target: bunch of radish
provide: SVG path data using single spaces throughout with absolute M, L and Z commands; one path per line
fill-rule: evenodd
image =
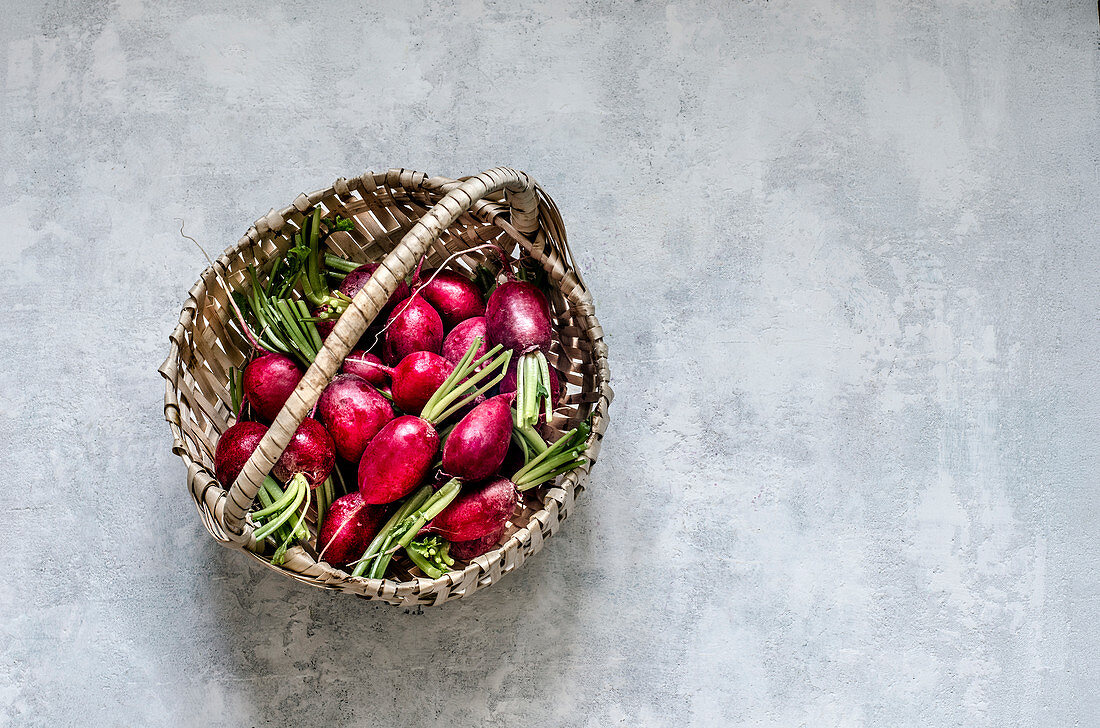
M 275 548 L 271 559 L 278 564 L 292 545 L 303 545 L 319 559 L 361 577 L 384 578 L 397 557 L 429 578 L 437 578 L 461 560 L 470 560 L 496 547 L 526 492 L 582 465 L 590 429 L 584 424 L 548 444 L 543 437 L 561 393 L 561 382 L 546 358 L 554 340 L 548 300 L 538 285 L 514 278 L 505 261 L 504 283 L 480 270 L 482 286 L 453 269 L 417 270 L 410 281 L 402 281 L 378 318 L 343 364 L 266 479 L 250 516 L 258 549 Z M 265 286 L 258 271 L 249 269 L 250 290 L 232 296 L 237 323 L 255 351 L 247 365 L 231 372 L 230 393 L 237 421 L 217 442 L 214 475 L 229 487 L 323 345 L 323 338 L 377 268 L 376 264 L 359 265 L 322 251 L 326 238 L 338 230 L 351 230 L 351 221 L 309 215 L 290 250 L 270 268 Z M 306 516 L 311 506 L 316 510 L 315 534 Z

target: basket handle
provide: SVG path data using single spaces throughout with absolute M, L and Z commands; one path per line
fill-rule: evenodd
M 503 190 L 511 210 L 511 223 L 519 232 L 529 235 L 538 230 L 538 199 L 535 184 L 525 173 L 501 166 L 460 182 L 414 224 L 397 245 L 381 262 L 380 266 L 341 316 L 316 357 L 230 488 L 217 516 L 235 544 L 243 546 L 251 540 L 251 528 L 245 518 L 263 481 L 348 354 L 395 290 L 399 281 L 410 273 L 431 244 L 452 224 L 478 200 Z

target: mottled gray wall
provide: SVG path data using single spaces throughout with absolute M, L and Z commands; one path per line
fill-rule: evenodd
M 0 600 L 0 720 L 15 725 L 335 725 L 347 720 L 407 725 L 1100 725 L 1100 579 L 1097 575 L 1098 293 L 1100 62 L 1095 2 L 951 2 L 477 3 L 314 4 L 298 2 L 4 2 L 0 39 L 0 420 L 4 569 Z M 212 252 L 234 241 L 257 216 L 341 175 L 396 165 L 458 176 L 502 163 L 531 171 L 558 200 L 609 337 L 617 400 L 595 482 L 566 528 L 520 572 L 472 599 L 419 615 L 296 586 L 211 543 L 197 519 L 160 413 L 163 384 L 155 372 L 184 296 L 205 261 L 179 234 L 180 220 Z

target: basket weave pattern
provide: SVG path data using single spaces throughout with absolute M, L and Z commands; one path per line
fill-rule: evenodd
M 499 167 L 474 177 L 456 180 L 400 169 L 337 180 L 331 187 L 297 198 L 291 206 L 260 218 L 237 243 L 225 251 L 193 286 L 171 339 L 170 353 L 160 370 L 166 380 L 165 415 L 173 433 L 174 451 L 186 464 L 189 487 L 205 527 L 223 545 L 243 549 L 268 566 L 309 584 L 400 605 L 430 605 L 460 598 L 494 582 L 525 563 L 568 516 L 598 454 L 611 398 L 606 348 L 591 296 L 574 264 L 557 206 L 525 173 Z M 450 255 L 490 242 L 514 260 L 526 255 L 545 269 L 551 286 L 550 305 L 556 336 L 548 361 L 561 373 L 565 391 L 546 433 L 552 440 L 592 415 L 592 433 L 586 452 L 588 464 L 561 477 L 557 485 L 527 491 L 497 548 L 432 581 L 406 566 L 398 568 L 399 580 L 357 578 L 317 560 L 312 549 L 294 546 L 281 566 L 251 551 L 253 527 L 247 513 L 261 483 L 340 365 L 396 287 L 424 255 L 427 265 L 437 266 Z M 244 366 L 250 346 L 241 332 L 230 302 L 231 290 L 248 290 L 248 265 L 254 265 L 264 281 L 271 265 L 288 250 L 307 213 L 314 209 L 353 220 L 354 230 L 334 233 L 327 241 L 329 251 L 358 263 L 381 262 L 381 267 L 350 305 L 237 480 L 227 491 L 213 476 L 213 454 L 219 436 L 234 422 L 228 382 L 230 368 Z M 495 254 L 485 249 L 463 253 L 448 265 L 469 273 Z M 315 514 L 311 509 L 308 528 L 315 534 Z

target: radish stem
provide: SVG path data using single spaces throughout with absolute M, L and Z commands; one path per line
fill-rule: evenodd
M 290 488 L 283 495 L 270 506 L 256 511 L 251 514 L 254 519 L 262 519 L 277 513 L 290 504 L 294 499 L 297 494 L 296 489 Z
M 579 461 L 569 469 L 585 461 L 581 457 L 592 427 L 586 422 L 567 432 L 555 443 L 530 461 L 513 476 L 512 480 L 521 491 L 525 490 L 545 481 L 560 468 L 572 461 Z
M 514 433 L 521 437 L 524 444 L 532 451 L 537 454 L 545 451 L 548 446 L 538 433 L 537 433 L 532 425 L 521 426 L 518 412 L 514 409 L 512 413 L 513 419 Z M 527 460 L 531 459 L 528 456 Z
M 406 547 L 429 521 L 434 518 L 454 500 L 462 489 L 459 479 L 452 479 L 446 483 L 426 500 L 416 511 L 407 516 L 387 533 L 370 571 L 370 578 L 383 578 L 394 553 Z
M 287 490 L 287 494 L 293 497 L 292 505 L 284 509 L 276 518 L 255 531 L 254 536 L 257 541 L 263 541 L 280 526 L 288 521 L 294 514 L 305 499 L 307 494 L 310 489 L 304 475 L 299 473 L 294 476 Z M 294 527 L 297 528 L 300 522 Z
M 310 318 L 310 313 L 308 307 L 304 301 L 300 300 L 296 302 L 299 316 L 298 319 L 301 325 L 306 331 L 313 346 L 314 351 L 318 353 L 323 347 L 323 342 L 316 326 Z
M 435 579 L 443 575 L 455 562 L 449 554 L 450 543 L 432 534 L 422 539 L 411 541 L 405 548 L 407 554 L 414 564 L 430 578 Z
M 506 351 L 481 370 L 462 382 L 463 388 L 454 390 L 442 397 L 439 401 L 435 403 L 429 417 L 421 416 L 434 423 L 441 421 L 461 409 L 498 383 L 503 377 L 511 356 L 511 351 Z M 471 394 L 466 394 L 472 387 L 491 375 L 494 371 L 498 372 L 486 384 L 476 389 Z M 487 354 L 469 367 L 471 371 L 490 354 Z M 469 372 L 463 372 L 463 376 Z
M 481 337 L 476 337 L 461 360 L 444 382 L 440 385 L 422 409 L 421 418 L 431 423 L 435 424 L 461 409 L 492 387 L 502 379 L 511 356 L 511 351 L 505 351 L 479 371 L 475 371 L 478 366 L 501 351 L 502 347 L 498 345 L 474 361 L 473 356 L 481 345 Z M 491 376 L 493 377 L 482 387 L 474 389 L 479 383 Z
M 356 563 L 352 576 L 364 576 L 370 564 L 370 560 L 380 553 L 386 540 L 399 523 L 422 506 L 425 501 L 431 496 L 432 490 L 430 486 L 424 485 L 414 492 L 391 517 L 374 538 L 360 559 Z
M 349 273 L 360 267 L 360 264 L 349 261 L 332 254 L 326 253 L 324 259 L 325 266 L 332 271 L 345 273 Z
M 307 484 L 305 487 L 305 503 L 301 510 L 301 514 L 290 535 L 285 538 L 272 556 L 271 562 L 276 565 L 281 565 L 284 561 L 285 554 L 293 540 L 293 534 L 300 528 L 304 528 L 304 522 L 310 503 L 311 493 Z

